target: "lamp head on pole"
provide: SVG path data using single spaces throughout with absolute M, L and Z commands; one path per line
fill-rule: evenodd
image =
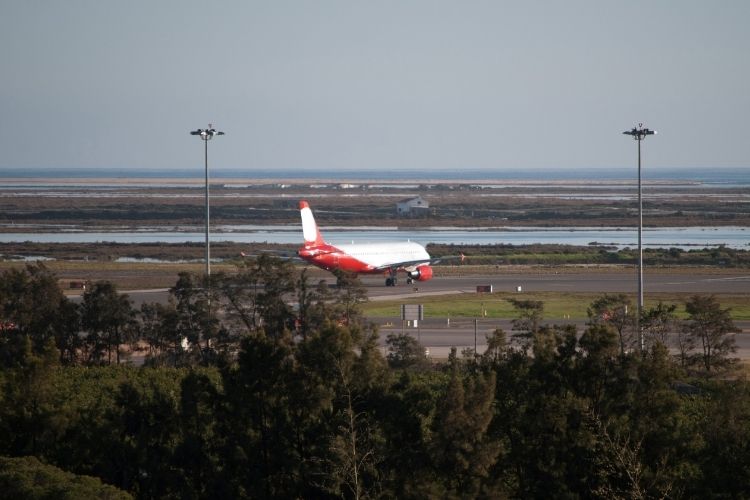
M 628 131 L 624 131 L 623 134 L 633 136 L 634 139 L 640 141 L 644 139 L 648 135 L 654 135 L 657 133 L 655 130 L 651 130 L 647 128 L 643 128 L 643 124 L 639 122 L 638 126 Z
M 199 129 L 190 132 L 191 135 L 195 135 L 200 136 L 201 139 L 205 141 L 211 140 L 214 136 L 221 135 L 225 135 L 223 131 L 218 131 L 212 127 L 212 123 L 208 125 L 210 126 L 206 129 Z

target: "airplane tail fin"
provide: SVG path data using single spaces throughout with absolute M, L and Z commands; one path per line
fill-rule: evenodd
M 325 243 L 318 228 L 309 205 L 306 201 L 300 201 L 300 207 L 303 231 L 304 242 L 306 247 L 324 245 Z

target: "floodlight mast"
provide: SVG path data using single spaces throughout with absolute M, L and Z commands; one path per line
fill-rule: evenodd
M 636 325 L 641 353 L 645 352 L 645 341 L 641 327 L 641 318 L 644 307 L 643 276 L 642 228 L 643 227 L 642 204 L 642 186 L 641 163 L 641 142 L 647 135 L 654 135 L 658 132 L 643 127 L 642 122 L 637 126 L 628 131 L 624 131 L 623 134 L 632 136 L 638 143 L 638 216 L 639 220 L 638 225 L 638 304 L 636 321 Z
M 207 279 L 210 275 L 210 243 L 209 216 L 210 212 L 209 203 L 209 185 L 208 162 L 208 141 L 219 135 L 224 135 L 224 132 L 215 130 L 210 123 L 207 129 L 198 129 L 189 133 L 198 136 L 204 141 L 204 154 L 205 176 L 205 271 Z

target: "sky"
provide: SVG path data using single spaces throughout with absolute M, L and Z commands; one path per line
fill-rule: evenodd
M 218 1 L 0 0 L 0 170 L 14 168 L 182 169 L 203 165 L 203 144 L 188 131 L 212 125 L 226 133 L 209 144 L 211 167 L 248 169 L 401 170 L 620 168 L 637 162 L 635 141 L 621 133 L 640 123 L 659 132 L 643 142 L 643 162 L 651 167 L 750 167 L 750 1 L 609 1 L 597 0 L 541 1 L 422 0 Z

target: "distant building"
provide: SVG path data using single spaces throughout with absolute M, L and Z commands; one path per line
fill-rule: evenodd
M 429 203 L 421 198 L 421 195 L 414 198 L 405 199 L 398 202 L 396 207 L 398 216 L 412 216 L 429 215 Z

